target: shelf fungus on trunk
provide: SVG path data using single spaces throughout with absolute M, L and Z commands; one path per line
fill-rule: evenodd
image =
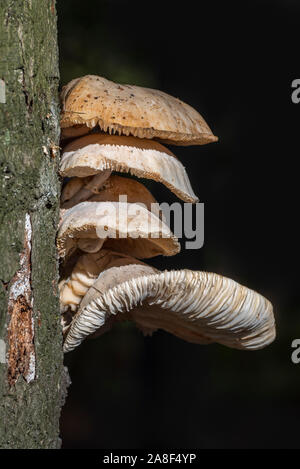
M 109 202 L 82 202 L 67 210 L 62 210 L 63 213 L 58 232 L 57 243 L 59 255 L 63 257 L 68 257 L 78 248 L 87 252 L 94 252 L 99 250 L 103 245 L 112 249 L 116 249 L 121 252 L 140 258 L 150 258 L 158 255 L 171 256 L 177 254 L 180 250 L 180 244 L 167 225 L 162 221 L 160 217 L 151 212 L 141 203 Z
M 61 161 L 60 172 L 61 176 L 66 177 L 70 177 L 74 176 L 82 178 L 100 173 L 112 171 L 124 172 L 129 173 L 135 176 L 160 182 L 170 189 L 173 193 L 186 202 L 190 202 L 194 203 L 198 201 L 197 197 L 194 193 L 184 166 L 170 150 L 156 141 L 131 137 L 95 133 L 76 139 L 65 146 Z
M 166 143 L 178 145 L 200 145 L 217 141 L 210 128 L 200 114 L 193 108 L 180 100 L 161 91 L 132 85 L 121 85 L 101 77 L 93 75 L 88 75 L 73 80 L 62 88 L 61 99 L 63 112 L 61 120 L 62 136 L 71 137 L 82 135 L 86 128 L 86 133 L 97 126 L 104 132 L 122 135 L 131 135 L 141 138 L 157 138 Z
M 60 293 L 65 352 L 71 351 L 88 336 L 102 335 L 117 321 L 131 320 L 147 335 L 160 328 L 190 342 L 204 344 L 215 342 L 234 348 L 252 350 L 263 348 L 274 340 L 276 332 L 272 304 L 258 293 L 218 274 L 187 270 L 159 271 L 139 260 L 161 255 L 172 256 L 180 252 L 180 244 L 164 221 L 159 205 L 144 185 L 131 178 L 113 174 L 113 172 L 126 173 L 139 178 L 149 179 L 162 183 L 184 202 L 196 203 L 198 199 L 193 190 L 185 168 L 175 155 L 162 144 L 181 145 L 203 145 L 217 140 L 201 115 L 189 105 L 161 91 L 130 85 L 120 85 L 98 76 L 88 75 L 72 81 L 64 87 L 61 95 L 62 107 L 61 126 L 64 146 L 60 169 L 61 176 L 71 178 L 64 187 L 61 198 L 61 218 L 57 240 L 58 251 L 61 259 Z
M 104 260 L 99 276 L 85 293 L 88 285 L 85 286 L 83 299 L 73 309 L 66 331 L 63 351 L 69 352 L 79 345 L 88 335 L 100 335 L 111 327 L 115 321 L 128 320 L 134 321 L 138 327 L 146 333 L 151 333 L 158 329 L 162 329 L 180 338 L 193 343 L 204 344 L 215 342 L 234 348 L 252 350 L 260 349 L 272 342 L 275 336 L 275 326 L 272 305 L 266 298 L 232 280 L 217 274 L 190 270 L 174 270 L 161 272 L 131 257 L 120 256 L 116 253 L 111 254 L 107 250 L 103 255 Z M 72 283 L 76 277 L 77 265 L 69 280 L 69 286 L 76 290 Z M 70 302 L 66 291 L 62 298 L 65 307 Z

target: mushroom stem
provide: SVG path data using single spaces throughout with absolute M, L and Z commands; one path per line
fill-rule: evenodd
M 105 170 L 100 173 L 92 177 L 82 178 L 84 183 L 80 184 L 80 177 L 72 178 L 70 182 L 66 185 L 65 190 L 64 196 L 61 207 L 65 209 L 70 208 L 79 203 L 87 200 L 94 195 L 99 193 L 104 184 L 111 174 L 111 170 Z M 69 183 L 72 187 L 72 191 L 67 191 Z M 67 199 L 66 198 L 69 194 L 69 193 L 73 195 Z M 78 189 L 75 193 L 75 187 L 78 186 Z

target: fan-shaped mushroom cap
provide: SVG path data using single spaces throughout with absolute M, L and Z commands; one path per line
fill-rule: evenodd
M 61 162 L 60 173 L 62 177 L 70 177 L 74 176 L 81 177 L 93 175 L 106 170 L 130 173 L 135 176 L 154 180 L 162 183 L 183 200 L 187 202 L 197 202 L 198 200 L 192 189 L 189 179 L 184 167 L 181 163 L 171 151 L 159 143 L 152 140 L 138 139 L 137 138 L 103 134 L 91 134 L 73 141 L 65 147 Z
M 98 125 L 105 132 L 123 135 L 131 135 L 142 138 L 158 138 L 165 142 L 177 145 L 200 145 L 216 141 L 218 139 L 212 133 L 206 122 L 198 112 L 190 106 L 180 100 L 160 91 L 131 85 L 119 85 L 102 77 L 89 75 L 73 80 L 62 88 L 61 98 L 63 109 L 61 124 L 61 128 L 68 128 L 80 124 L 85 124 L 89 129 Z
M 91 182 L 90 182 L 79 191 L 71 198 L 62 204 L 62 208 L 67 209 L 72 207 L 78 203 L 85 201 L 96 202 L 106 201 L 117 202 L 121 196 L 127 196 L 127 203 L 137 203 L 141 202 L 146 205 L 147 209 L 151 211 L 152 205 L 157 203 L 156 201 L 148 189 L 142 184 L 132 179 L 115 175 L 113 175 L 101 184 L 101 187 L 97 188 L 97 191 L 93 189 Z M 72 183 L 73 179 L 71 179 L 65 187 L 66 191 L 68 188 L 68 184 Z M 73 178 L 77 180 L 81 178 Z
M 253 350 L 263 348 L 275 339 L 275 324 L 271 303 L 261 295 L 243 286 L 232 280 L 213 273 L 185 270 L 157 272 L 151 269 L 140 271 L 136 265 L 127 265 L 120 267 L 111 267 L 101 273 L 83 298 L 65 339 L 64 352 L 71 351 L 89 335 L 107 330 L 105 326 L 113 318 L 122 319 L 122 315 L 127 319 L 132 319 L 140 328 L 150 330 L 163 329 L 189 342 L 204 344 L 215 342 L 234 348 Z
M 166 224 L 158 217 L 140 204 L 134 204 L 123 202 L 83 202 L 71 208 L 64 211 L 59 228 L 57 241 L 58 251 L 61 257 L 68 255 L 75 250 L 80 239 L 90 239 L 96 243 L 100 239 L 105 240 L 105 247 L 139 258 L 148 258 L 160 255 L 170 256 L 177 254 L 180 250 L 180 245 L 177 239 L 172 233 Z

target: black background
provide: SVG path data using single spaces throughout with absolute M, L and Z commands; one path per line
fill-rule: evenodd
M 217 344 L 200 346 L 188 343 L 161 331 L 146 339 L 130 324 L 122 324 L 100 338 L 87 341 L 64 358 L 73 382 L 62 415 L 61 433 L 64 448 L 299 448 L 298 426 L 300 411 L 300 366 L 291 362 L 291 340 L 300 338 L 298 252 L 298 188 L 299 122 L 300 106 L 291 102 L 291 81 L 299 77 L 299 36 L 300 4 L 296 0 L 236 2 L 228 1 L 195 2 L 98 0 L 66 0 L 58 3 L 61 83 L 86 74 L 98 74 L 118 82 L 158 88 L 189 103 L 201 113 L 219 139 L 218 143 L 203 146 L 170 147 L 186 167 L 194 190 L 205 205 L 205 245 L 198 251 L 184 250 L 176 257 L 151 259 L 149 263 L 160 268 L 187 268 L 216 272 L 234 279 L 261 293 L 273 302 L 277 325 L 277 340 L 263 351 L 249 352 L 233 350 Z M 174 202 L 176 198 L 160 184 L 150 183 L 149 187 L 158 201 Z

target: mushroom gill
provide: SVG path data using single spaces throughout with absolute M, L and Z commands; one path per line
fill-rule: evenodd
M 133 264 L 137 265 L 147 265 L 136 259 L 121 253 L 105 249 L 102 249 L 95 253 L 80 254 L 80 251 L 76 253 L 76 259 L 74 264 L 73 259 L 65 264 L 62 269 L 62 273 L 59 284 L 61 313 L 62 315 L 63 333 L 68 328 L 73 316 L 78 309 L 81 300 L 96 280 L 101 272 L 109 266 L 117 266 Z
M 162 329 L 190 342 L 204 344 L 215 342 L 234 348 L 252 350 L 263 348 L 275 339 L 275 326 L 272 305 L 266 298 L 232 280 L 217 274 L 198 271 L 184 270 L 159 271 L 132 258 L 119 257 L 115 252 L 111 262 L 106 251 L 108 262 L 83 297 L 67 331 L 64 343 L 64 351 L 68 352 L 74 349 L 89 335 L 104 332 L 117 320 L 127 319 L 134 321 L 139 328 L 147 332 Z
M 134 137 L 112 136 L 105 134 L 96 133 L 77 139 L 65 146 L 60 167 L 60 174 L 64 177 L 71 177 L 75 176 L 81 178 L 97 174 L 101 174 L 105 171 L 115 171 L 129 173 L 137 177 L 149 179 L 162 183 L 181 199 L 185 201 L 194 203 L 198 201 L 197 197 L 194 193 L 184 166 L 182 164 L 170 150 L 157 142 L 152 140 L 140 139 Z

